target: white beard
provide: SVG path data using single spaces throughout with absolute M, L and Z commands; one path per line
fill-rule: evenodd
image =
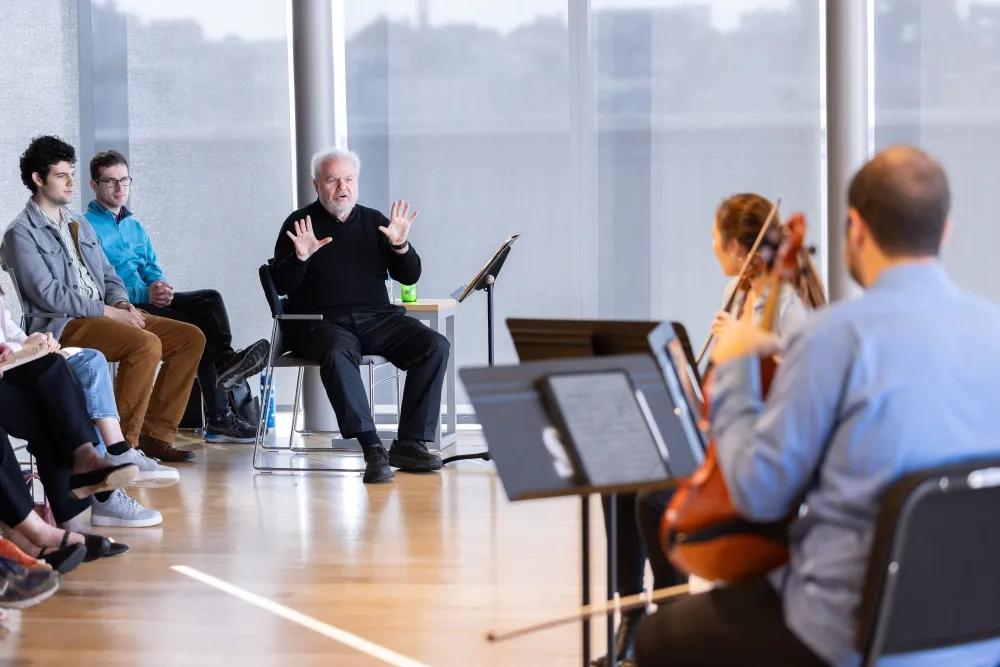
M 335 198 L 334 200 L 323 206 L 335 217 L 339 219 L 345 219 L 350 213 L 357 202 L 351 201 L 345 204 L 340 204 Z

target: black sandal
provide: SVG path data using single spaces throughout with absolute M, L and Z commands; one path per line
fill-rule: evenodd
M 124 487 L 133 481 L 139 472 L 138 465 L 131 463 L 126 463 L 84 473 L 72 474 L 69 480 L 70 493 L 78 499 L 83 499 L 96 493 L 115 490 Z
M 84 545 L 75 545 L 85 547 L 85 556 L 82 562 L 91 562 L 106 556 L 111 548 L 111 540 L 106 537 L 94 534 L 84 533 L 76 533 L 84 536 Z M 61 548 L 65 548 L 68 544 L 69 535 L 71 531 L 64 531 L 64 536 L 61 544 Z
M 50 547 L 42 547 L 39 554 L 39 559 L 43 560 L 62 575 L 69 573 L 85 560 L 88 553 L 88 547 L 81 544 L 68 545 L 69 531 L 64 531 L 64 535 L 58 550 L 46 553 Z
M 113 538 L 107 537 L 106 539 L 110 542 L 109 547 L 106 553 L 101 557 L 108 558 L 119 556 L 126 553 L 131 549 L 128 545 L 116 542 Z M 82 533 L 87 537 L 102 537 L 100 536 L 86 533 Z

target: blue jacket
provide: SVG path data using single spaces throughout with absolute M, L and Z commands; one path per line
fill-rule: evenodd
M 104 252 L 115 271 L 124 283 L 131 303 L 142 304 L 149 303 L 148 286 L 157 281 L 164 279 L 164 275 L 157 263 L 157 257 L 149 238 L 139 221 L 135 219 L 127 208 L 123 207 L 124 216 L 118 224 L 112 213 L 93 199 L 89 204 L 85 216 L 95 231 Z

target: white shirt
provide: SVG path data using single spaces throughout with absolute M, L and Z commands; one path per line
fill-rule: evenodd
M 0 343 L 7 345 L 10 349 L 16 352 L 22 348 L 24 342 L 27 338 L 27 335 L 14 320 L 2 297 L 0 297 L 0 308 L 3 312 L 3 316 L 0 319 Z

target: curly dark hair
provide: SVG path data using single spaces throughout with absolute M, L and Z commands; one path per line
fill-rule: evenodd
M 46 135 L 34 138 L 20 158 L 20 171 L 22 181 L 34 195 L 38 189 L 32 178 L 33 173 L 38 173 L 44 183 L 47 179 L 51 167 L 59 162 L 66 161 L 73 165 L 76 165 L 76 153 L 74 147 L 55 136 Z

